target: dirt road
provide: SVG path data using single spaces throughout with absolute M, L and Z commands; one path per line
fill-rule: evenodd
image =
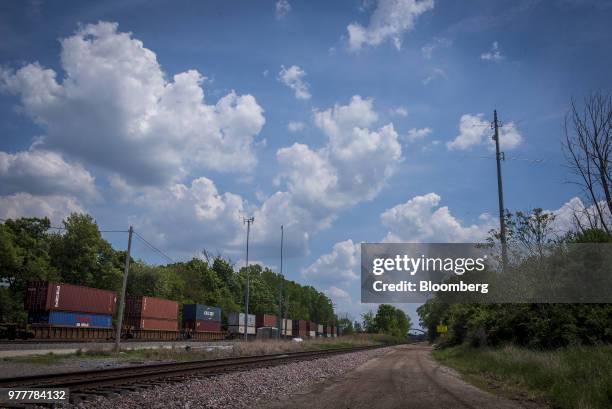
M 320 383 L 301 393 L 284 397 L 279 401 L 273 403 L 267 402 L 265 408 L 290 408 L 295 409 L 328 408 L 349 409 L 390 409 L 394 408 L 409 409 L 513 409 L 531 407 L 490 394 L 464 382 L 455 371 L 439 365 L 430 355 L 430 348 L 423 345 L 406 345 L 396 347 L 393 351 L 370 361 L 343 377 Z

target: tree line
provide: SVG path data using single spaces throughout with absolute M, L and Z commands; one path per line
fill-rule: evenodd
M 0 223 L 0 322 L 25 323 L 27 316 L 24 310 L 24 300 L 27 282 L 33 280 L 43 280 L 61 282 L 120 292 L 126 255 L 126 251 L 113 249 L 109 242 L 104 239 L 94 219 L 87 214 L 72 214 L 63 221 L 63 231 L 53 230 L 48 218 L 21 218 Z M 229 261 L 219 256 L 211 258 L 206 255 L 202 259 L 198 258 L 164 265 L 153 265 L 140 260 L 131 259 L 127 290 L 127 294 L 153 296 L 178 301 L 181 305 L 185 303 L 197 303 L 221 307 L 224 320 L 229 312 L 244 311 L 244 294 L 247 269 L 243 267 L 237 270 Z M 282 282 L 283 294 L 283 315 L 288 318 L 308 320 L 331 326 L 335 319 L 331 299 L 311 286 L 305 286 L 287 279 L 267 268 L 255 264 L 249 266 L 250 291 L 249 312 L 255 314 L 279 314 L 279 289 Z

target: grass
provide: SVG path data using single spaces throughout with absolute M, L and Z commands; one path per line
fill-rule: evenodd
M 566 409 L 612 409 L 612 345 L 592 347 L 572 347 L 551 351 L 536 351 L 514 346 L 508 346 L 496 349 L 488 348 L 477 349 L 464 346 L 435 350 L 432 355 L 439 361 L 458 370 L 466 376 L 467 380 L 485 389 L 493 387 L 502 387 L 502 393 L 527 395 L 529 399 L 550 404 L 553 408 Z
M 199 348 L 186 349 L 182 347 L 172 348 L 141 349 L 125 350 L 118 354 L 112 351 L 94 349 L 85 351 L 79 350 L 74 354 L 56 354 L 50 353 L 42 355 L 36 355 L 8 358 L 3 359 L 6 361 L 45 365 L 52 365 L 71 360 L 94 359 L 113 359 L 121 362 L 182 361 L 222 358 L 244 356 L 293 352 L 375 345 L 389 343 L 385 336 L 371 335 L 356 335 L 337 338 L 322 338 L 300 342 L 285 341 L 281 342 L 272 341 L 234 342 L 230 348 L 217 348 L 210 350 Z

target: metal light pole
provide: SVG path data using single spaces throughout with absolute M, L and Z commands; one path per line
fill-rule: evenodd
M 249 302 L 249 272 L 248 268 L 249 262 L 248 263 L 249 257 L 249 244 L 250 226 L 254 221 L 254 217 L 253 217 L 243 219 L 243 222 L 247 224 L 246 254 L 246 266 L 245 270 L 246 278 L 245 305 L 244 328 L 245 334 L 244 332 L 244 337 L 245 343 L 248 339 L 248 324 Z
M 120 343 L 121 333 L 123 321 L 123 317 L 125 304 L 126 291 L 129 269 L 131 253 L 131 246 L 132 240 L 133 228 L 134 227 L 130 226 L 128 232 L 128 244 L 126 257 L 125 262 L 123 282 L 121 296 L 119 306 L 117 324 L 115 339 L 115 349 L 118 353 L 120 350 Z
M 279 296 L 279 304 L 278 327 L 278 337 L 279 341 L 281 338 L 282 328 L 283 324 L 282 311 L 282 299 L 283 277 L 283 249 L 284 231 L 284 227 L 285 226 L 281 225 L 281 235 L 280 258 L 280 273 Z

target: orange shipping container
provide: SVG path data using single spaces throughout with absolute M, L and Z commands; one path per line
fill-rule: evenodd
M 178 303 L 174 301 L 146 296 L 135 297 L 133 296 L 126 297 L 125 313 L 125 317 L 142 318 L 150 318 L 170 320 L 177 320 L 178 314 Z
M 115 312 L 116 300 L 116 294 L 111 291 L 69 284 L 41 281 L 34 281 L 28 283 L 26 294 L 25 307 L 27 311 L 32 312 L 55 311 L 66 311 L 98 314 L 111 315 Z

